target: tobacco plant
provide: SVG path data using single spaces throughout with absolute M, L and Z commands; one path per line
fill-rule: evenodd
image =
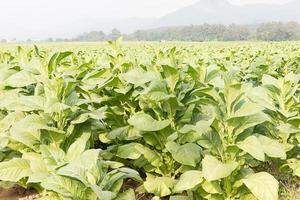
M 242 47 L 226 44 L 209 44 L 201 45 L 193 43 L 163 44 L 134 43 L 121 45 L 121 40 L 109 42 L 106 46 L 76 47 L 67 51 L 63 48 L 59 52 L 53 47 L 19 47 L 15 50 L 1 50 L 0 56 L 0 178 L 2 187 L 10 187 L 15 184 L 38 191 L 42 199 L 67 199 L 134 200 L 139 193 L 147 193 L 172 200 L 221 200 L 226 199 L 257 200 L 278 200 L 279 194 L 280 182 L 300 175 L 299 144 L 300 139 L 299 106 L 299 50 L 297 46 L 288 47 L 283 44 L 271 44 L 267 47 L 245 43 Z

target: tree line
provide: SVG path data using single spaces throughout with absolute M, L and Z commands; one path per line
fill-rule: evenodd
M 92 42 L 101 41 L 114 40 L 122 36 L 126 41 L 164 41 L 162 40 L 171 41 L 246 41 L 250 40 L 255 41 L 277 41 L 300 40 L 300 24 L 292 21 L 290 22 L 272 22 L 253 25 L 238 25 L 234 24 L 230 25 L 217 24 L 213 24 L 191 25 L 187 26 L 165 27 L 153 29 L 135 31 L 134 33 L 128 34 L 121 33 L 118 29 L 114 29 L 109 33 L 107 34 L 102 31 L 94 31 L 83 33 L 72 39 L 54 39 L 50 38 L 45 41 L 50 42 L 83 41 Z M 5 43 L 5 40 L 1 41 Z
M 94 31 L 80 35 L 72 40 L 77 41 L 101 41 L 113 39 L 123 36 L 124 40 L 135 41 L 159 41 L 163 40 L 170 41 L 244 41 L 248 40 L 267 41 L 277 41 L 300 40 L 300 24 L 296 22 L 272 22 L 256 25 L 236 25 L 234 24 L 230 25 L 214 24 L 192 25 L 187 26 L 165 27 L 147 30 L 139 30 L 130 34 L 123 34 L 115 28 L 108 36 L 103 31 Z

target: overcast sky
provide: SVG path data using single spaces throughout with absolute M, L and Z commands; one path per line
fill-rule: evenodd
M 76 20 L 82 20 L 90 18 L 100 19 L 141 18 L 156 18 L 167 14 L 180 8 L 197 2 L 199 0 L 0 0 L 0 22 L 1 26 L 0 31 L 0 38 L 6 38 L 10 39 L 16 37 L 19 39 L 24 39 L 30 37 L 37 38 L 41 38 L 43 34 L 46 36 L 58 33 L 52 37 L 63 35 L 63 27 L 71 27 Z M 282 3 L 289 0 L 230 0 L 230 2 L 237 4 L 254 3 Z M 57 28 L 61 30 L 52 30 Z

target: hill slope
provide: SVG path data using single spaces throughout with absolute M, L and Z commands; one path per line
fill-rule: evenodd
M 165 26 L 184 25 L 208 23 L 213 24 L 229 24 L 233 23 L 240 24 L 253 24 L 270 21 L 296 21 L 300 22 L 300 12 L 298 11 L 300 7 L 300 1 L 295 0 L 295 1 L 281 5 L 256 4 L 239 6 L 240 5 L 234 5 L 226 0 L 200 0 L 200 1 L 190 6 L 185 7 L 158 19 L 153 25 L 154 27 Z

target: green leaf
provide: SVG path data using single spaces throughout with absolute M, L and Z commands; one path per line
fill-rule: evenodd
M 210 181 L 206 181 L 201 185 L 203 189 L 204 190 L 208 193 L 213 194 L 222 194 L 223 192 L 218 182 L 216 181 L 208 182 Z
M 47 128 L 46 124 L 47 122 L 45 119 L 38 115 L 34 114 L 27 116 L 23 119 L 19 121 L 14 124 L 10 131 L 11 133 L 11 137 L 15 140 L 20 142 L 26 145 L 31 148 L 32 148 L 38 144 L 40 144 L 40 134 L 39 130 L 42 129 Z
M 126 81 L 127 82 L 138 86 L 146 83 L 151 81 L 155 79 L 158 79 L 156 78 L 160 75 L 154 72 L 149 72 L 145 71 L 140 68 L 135 68 L 125 73 L 120 75 L 120 78 Z
M 19 158 L 16 158 L 5 162 L 1 162 L 0 165 L 0 180 L 5 181 L 16 182 L 25 177 L 27 177 L 31 175 L 30 162 L 27 160 Z
M 187 196 L 171 196 L 169 200 L 192 200 Z
M 293 175 L 300 177 L 300 160 L 296 159 L 291 159 L 287 160 L 288 162 L 289 163 L 285 165 L 289 166 L 293 171 Z
M 49 177 L 50 174 L 49 173 L 35 172 L 33 174 L 29 176 L 27 183 L 27 184 L 30 183 L 40 183 L 42 182 Z
M 208 181 L 220 180 L 221 179 L 227 177 L 237 168 L 238 164 L 238 163 L 234 161 L 230 161 L 226 163 L 223 163 L 216 158 L 212 156 L 208 155 L 206 155 L 202 161 L 202 169 L 204 178 Z
M 69 148 L 66 155 L 66 160 L 71 161 L 75 159 L 81 155 L 87 147 L 87 143 L 91 135 L 90 133 L 86 133 L 84 132 Z
M 8 131 L 14 124 L 15 123 L 25 117 L 24 113 L 22 112 L 12 112 L 8 114 L 0 121 L 0 131 L 2 134 L 6 131 Z
M 144 186 L 147 192 L 155 194 L 157 196 L 162 197 L 170 195 L 172 193 L 172 189 L 174 186 L 176 181 L 174 179 L 167 177 L 150 177 L 152 178 L 147 177 L 147 179 L 144 183 Z
M 200 139 L 197 143 L 201 146 L 207 149 L 208 149 L 213 153 L 218 155 L 219 153 L 219 156 L 222 152 L 223 151 L 222 142 L 219 135 L 215 132 L 213 131 L 209 131 L 201 135 Z
M 243 182 L 249 189 L 258 200 L 278 200 L 278 190 L 279 184 L 277 180 L 271 175 L 265 172 L 261 172 L 259 173 L 248 175 L 244 180 L 243 178 Z
M 248 153 L 252 156 L 258 160 L 263 161 L 265 161 L 265 154 L 264 149 L 257 137 L 253 136 L 248 136 L 244 141 L 240 142 L 237 146 L 244 151 Z
M 130 117 L 130 118 L 128 121 L 128 123 L 137 129 L 141 131 L 158 131 L 163 129 L 169 126 L 170 122 L 171 121 L 167 120 L 158 121 L 154 119 L 149 115 L 142 112 L 139 112 Z
M 41 184 L 42 187 L 48 190 L 54 191 L 60 194 L 65 198 L 74 199 L 84 199 L 86 187 L 80 182 L 76 180 L 62 176 L 52 175 L 43 181 Z
M 176 184 L 174 188 L 174 192 L 178 193 L 184 191 L 192 189 L 198 185 L 203 181 L 203 176 L 201 171 L 191 170 L 184 173 L 180 176 L 179 180 Z
M 142 153 L 139 148 L 143 148 L 143 145 L 136 143 L 128 143 L 130 144 L 119 146 L 118 148 L 116 156 L 121 157 L 119 158 L 130 159 L 138 159 L 142 154 Z
M 92 112 L 90 112 L 84 113 L 80 115 L 70 122 L 73 124 L 80 124 L 85 122 L 90 119 L 101 120 L 103 120 L 105 117 L 105 106 L 104 108 L 96 110 Z
M 74 53 L 72 52 L 62 52 L 58 53 L 55 53 L 51 58 L 49 61 L 48 68 L 48 70 L 50 73 L 56 70 L 61 61 L 72 54 Z
M 251 114 L 253 115 L 235 117 L 231 118 L 228 120 L 229 130 L 234 133 L 235 136 L 237 136 L 247 129 L 255 126 L 264 122 L 268 120 L 268 118 L 265 114 L 261 112 L 262 113 Z
M 26 117 L 15 123 L 14 124 L 10 130 L 10 132 L 12 139 L 24 144 L 30 148 L 34 149 L 36 147 L 41 144 L 42 139 L 41 134 L 41 130 L 45 130 L 50 132 L 47 133 L 50 134 L 53 132 L 60 134 L 64 133 L 64 131 L 62 131 L 54 127 L 52 127 L 48 126 L 49 120 L 48 118 L 41 115 L 33 114 L 29 115 L 26 116 Z M 48 135 L 48 138 L 52 136 Z
M 92 184 L 96 184 L 99 180 L 101 177 L 101 173 L 100 169 L 101 165 L 98 161 L 99 150 L 91 149 L 86 151 L 81 154 L 74 160 L 73 160 L 68 164 L 58 169 L 57 173 L 60 175 L 67 176 L 79 180 L 85 184 L 87 185 Z
M 168 85 L 169 86 L 171 91 L 174 91 L 176 85 L 179 79 L 179 72 L 177 68 L 176 70 L 176 68 L 165 65 L 162 66 L 162 67 L 164 71 L 165 80 L 167 81 Z
M 14 87 L 23 87 L 27 86 L 36 82 L 36 81 L 33 75 L 29 72 L 23 70 L 23 71 L 18 72 L 12 75 L 4 81 L 7 86 Z
M 135 193 L 133 189 L 129 189 L 124 192 L 118 195 L 117 199 L 115 200 L 136 200 L 135 195 Z
M 65 163 L 65 152 L 61 149 L 57 147 L 53 146 L 43 145 L 41 145 L 40 149 L 42 156 L 47 162 L 48 165 L 52 165 L 56 166 L 61 165 Z
M 280 92 L 280 87 L 278 83 L 280 82 L 275 78 L 272 76 L 265 74 L 262 77 L 262 84 L 270 90 L 270 91 L 275 92 L 279 94 Z
M 65 110 L 69 108 L 70 107 L 65 104 L 60 102 L 57 98 L 53 97 L 48 97 L 46 101 L 44 111 L 45 113 L 49 113 L 50 114 L 63 112 Z
M 116 196 L 117 195 L 113 192 L 109 191 L 104 191 L 97 185 L 91 185 L 91 188 L 93 191 L 97 196 L 100 200 L 113 200 Z
M 102 179 L 100 186 L 102 188 L 106 190 L 117 192 L 121 189 L 123 182 L 124 179 L 128 179 L 129 178 L 134 180 L 138 182 L 142 182 L 142 180 L 140 177 L 138 172 L 132 169 L 128 168 L 120 168 L 111 171 L 105 175 L 104 179 Z
M 139 146 L 137 147 L 139 150 L 143 155 L 145 159 L 146 160 L 152 165 L 158 167 L 162 165 L 162 159 L 159 153 L 144 146 Z
M 189 143 L 182 145 L 181 146 L 173 142 L 168 142 L 166 145 L 167 150 L 171 153 L 174 159 L 178 162 L 184 165 L 192 166 L 194 167 L 200 162 L 201 158 L 201 147 L 196 144 L 192 143 Z
M 286 155 L 284 145 L 280 143 L 276 140 L 271 139 L 265 136 L 259 135 L 258 138 L 262 146 L 265 153 L 270 157 L 285 159 L 286 159 Z
M 27 106 L 22 104 L 19 99 L 20 97 L 19 90 L 12 90 L 6 91 L 8 90 L 2 90 L 0 94 L 0 108 L 2 109 L 6 109 L 10 111 L 14 111 L 16 112 L 23 111 L 27 111 Z
M 166 100 L 170 98 L 172 96 L 168 94 L 167 86 L 165 81 L 157 80 L 155 80 L 150 83 L 149 87 L 144 90 L 142 94 L 142 97 L 146 100 L 144 101 L 152 101 L 157 102 Z M 149 102 L 145 102 L 147 103 Z

